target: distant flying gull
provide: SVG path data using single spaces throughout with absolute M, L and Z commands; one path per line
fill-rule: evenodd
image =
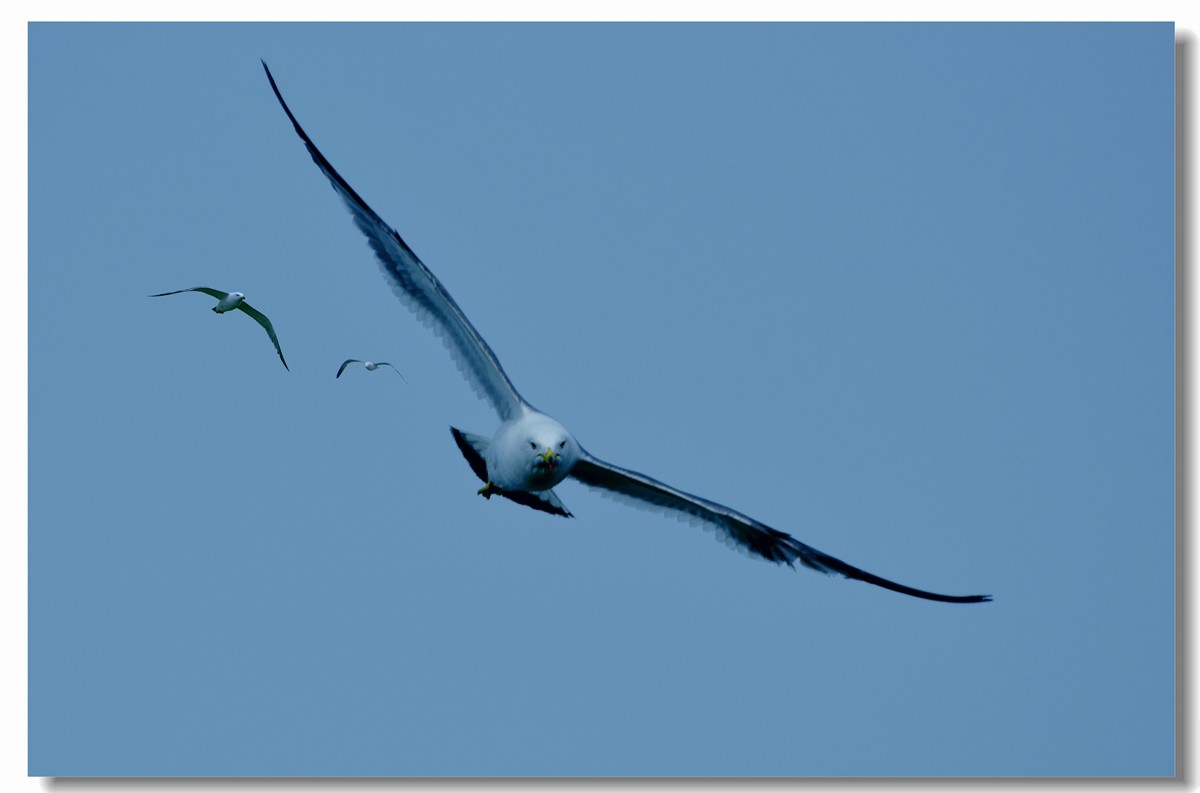
M 342 363 L 337 372 L 335 379 L 340 377 L 349 364 L 354 363 L 362 363 L 368 371 L 373 371 L 382 366 L 386 366 L 390 367 L 407 383 L 406 379 L 403 376 L 391 363 L 383 361 L 379 362 L 363 361 L 355 359 L 348 359 Z
M 172 295 L 191 291 L 204 293 L 218 299 L 218 304 L 212 308 L 215 313 L 222 314 L 234 309 L 238 309 L 250 316 L 264 328 L 271 340 L 285 368 L 289 370 L 280 347 L 276 334 L 270 321 L 266 316 L 245 302 L 245 295 L 240 292 L 227 293 L 220 290 L 204 287 L 195 287 L 186 289 L 150 295 L 152 297 Z
M 731 543 L 765 559 L 793 567 L 795 562 L 825 574 L 837 574 L 918 598 L 953 603 L 974 603 L 992 600 L 988 595 L 949 596 L 916 589 L 865 572 L 723 505 L 673 488 L 645 475 L 604 462 L 588 453 L 559 422 L 534 408 L 519 395 L 495 355 L 447 291 L 398 234 L 380 218 L 327 161 L 291 113 L 264 61 L 272 90 L 313 159 L 351 211 L 355 223 L 366 236 L 395 295 L 440 336 L 469 383 L 496 410 L 502 423 L 491 439 L 450 428 L 455 441 L 475 474 L 486 484 L 478 491 L 483 496 L 499 495 L 538 510 L 571 517 L 551 488 L 569 476 L 584 484 L 640 506 L 649 506 L 713 528 Z

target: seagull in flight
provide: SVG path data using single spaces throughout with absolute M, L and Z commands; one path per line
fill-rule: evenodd
M 705 524 L 753 555 L 794 568 L 796 562 L 817 572 L 839 575 L 917 598 L 950 603 L 990 602 L 990 595 L 945 595 L 906 586 L 859 569 L 729 507 L 665 484 L 644 474 L 603 461 L 586 451 L 562 424 L 534 407 L 517 392 L 497 357 L 445 288 L 402 238 L 345 181 L 307 135 L 284 100 L 266 62 L 262 63 L 274 94 L 312 158 L 344 202 L 372 250 L 389 286 L 399 299 L 441 338 L 475 392 L 495 409 L 501 423 L 491 439 L 450 427 L 454 440 L 473 471 L 484 484 L 477 492 L 487 498 L 497 495 L 541 511 L 572 517 L 552 488 L 568 477 L 620 499 Z
M 217 298 L 218 302 L 212 309 L 215 313 L 222 314 L 235 309 L 240 310 L 251 317 L 264 328 L 273 344 L 277 353 L 286 369 L 290 370 L 286 363 L 277 336 L 269 319 L 263 314 L 245 302 L 245 295 L 241 292 L 227 293 L 216 289 L 200 286 L 191 288 L 152 295 L 150 297 L 166 296 L 186 292 L 200 292 Z
M 362 363 L 368 371 L 374 371 L 382 366 L 386 366 L 391 367 L 407 384 L 407 381 L 395 366 L 390 363 L 384 361 L 378 362 L 366 361 L 362 361 L 355 359 L 348 359 L 342 363 L 337 372 L 335 379 L 340 377 L 350 363 Z

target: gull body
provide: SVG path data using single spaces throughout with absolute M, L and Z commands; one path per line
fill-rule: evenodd
M 485 457 L 490 483 L 502 490 L 544 491 L 554 487 L 569 475 L 579 458 L 579 446 L 567 429 L 552 417 L 535 410 L 529 410 L 517 418 L 501 424 L 490 443 Z
M 741 548 L 764 559 L 794 567 L 795 562 L 822 573 L 840 575 L 914 597 L 943 602 L 973 603 L 991 600 L 987 595 L 951 596 L 913 588 L 861 570 L 728 507 L 674 488 L 643 474 L 605 462 L 587 452 L 561 423 L 535 408 L 517 392 L 494 353 L 451 296 L 395 229 L 385 223 L 339 174 L 311 140 L 285 102 L 265 61 L 263 66 L 275 96 L 313 159 L 349 210 L 357 227 L 363 232 L 393 293 L 442 339 L 472 388 L 496 410 L 501 424 L 491 439 L 451 428 L 453 439 L 477 477 L 486 484 L 478 492 L 486 497 L 498 495 L 535 509 L 566 517 L 571 515 L 551 488 L 569 477 L 617 498 L 704 523 Z
M 212 311 L 219 314 L 223 314 L 232 310 L 239 310 L 251 317 L 266 331 L 283 365 L 290 371 L 282 352 L 278 339 L 272 324 L 266 316 L 246 303 L 244 292 L 228 292 L 206 287 L 194 287 L 186 289 L 150 295 L 152 297 L 166 296 L 188 292 L 198 292 L 210 295 L 218 300 L 217 305 L 212 307 Z
M 217 305 L 211 309 L 216 313 L 221 314 L 240 307 L 244 303 L 245 299 L 244 293 L 238 292 L 231 292 L 219 300 Z

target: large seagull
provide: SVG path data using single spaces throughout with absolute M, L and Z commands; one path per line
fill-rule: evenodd
M 383 221 L 330 164 L 303 129 L 284 100 L 265 61 L 263 65 L 275 95 L 313 159 L 345 203 L 376 256 L 385 277 L 397 297 L 440 336 L 469 383 L 496 410 L 502 423 L 491 439 L 450 428 L 455 441 L 475 474 L 486 484 L 477 492 L 486 497 L 498 495 L 538 510 L 571 517 L 552 488 L 568 477 L 634 504 L 651 507 L 710 526 L 733 543 L 769 561 L 794 566 L 796 562 L 824 574 L 836 574 L 918 598 L 951 603 L 990 602 L 991 595 L 950 596 L 917 589 L 863 571 L 724 505 L 684 492 L 645 475 L 603 461 L 586 452 L 562 424 L 531 406 L 515 389 L 496 356 L 445 288 L 393 228 Z

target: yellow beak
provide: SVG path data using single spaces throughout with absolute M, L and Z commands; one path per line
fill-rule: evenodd
M 559 456 L 552 448 L 548 448 L 546 451 L 536 456 L 542 459 L 547 466 L 554 467 L 556 464 Z

